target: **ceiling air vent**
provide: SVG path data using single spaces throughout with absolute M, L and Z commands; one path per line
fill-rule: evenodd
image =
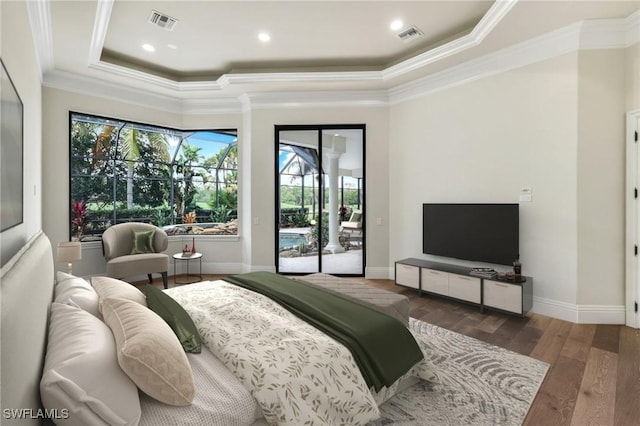
M 148 22 L 159 27 L 170 31 L 174 29 L 174 27 L 178 20 L 167 15 L 159 12 L 153 9 L 150 16 Z
M 412 26 L 396 35 L 403 41 L 407 42 L 420 37 L 423 35 L 423 32 L 416 27 Z

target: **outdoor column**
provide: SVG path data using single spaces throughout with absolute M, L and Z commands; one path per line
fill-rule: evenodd
M 338 136 L 325 136 L 323 139 L 323 152 L 328 160 L 329 196 L 329 241 L 324 248 L 334 253 L 341 253 L 345 251 L 339 242 L 339 216 L 338 193 L 339 171 L 339 159 L 342 153 L 346 152 L 346 138 Z

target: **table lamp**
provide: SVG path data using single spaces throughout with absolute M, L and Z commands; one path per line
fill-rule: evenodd
M 72 275 L 72 261 L 81 259 L 81 243 L 78 241 L 73 241 L 71 242 L 64 242 L 58 243 L 57 248 L 57 261 L 62 262 L 67 262 L 68 266 L 68 273 Z

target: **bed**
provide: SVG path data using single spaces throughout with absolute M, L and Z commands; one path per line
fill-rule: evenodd
M 135 395 L 141 388 L 139 415 L 131 407 L 128 419 L 102 417 L 104 424 L 136 424 L 147 425 L 176 422 L 194 424 L 267 424 L 266 418 L 272 423 L 295 424 L 302 418 L 317 424 L 332 422 L 329 416 L 358 413 L 352 422 L 363 424 L 376 417 L 377 406 L 414 381 L 414 375 L 427 380 L 432 373 L 427 366 L 416 361 L 416 366 L 401 375 L 398 371 L 392 382 L 380 383 L 363 370 L 361 363 L 370 363 L 342 351 L 332 338 L 301 320 L 293 326 L 288 322 L 278 326 L 279 321 L 289 321 L 290 313 L 261 294 L 235 283 L 216 281 L 169 289 L 168 294 L 182 305 L 198 326 L 204 343 L 200 354 L 175 354 L 185 358 L 192 373 L 196 398 L 183 404 L 181 400 L 171 406 L 162 402 L 162 396 L 151 398 L 136 380 Z M 52 302 L 54 295 L 54 272 L 52 250 L 48 239 L 41 231 L 31 239 L 15 257 L 1 269 L 1 390 L 3 415 L 2 424 L 39 424 L 53 417 L 60 424 L 65 424 L 71 414 L 61 409 L 43 410 L 41 400 L 52 401 L 39 391 L 51 370 L 48 365 L 56 362 L 52 347 L 47 348 L 50 320 L 56 324 L 63 318 L 74 318 L 69 324 L 78 324 L 78 318 L 92 324 L 100 323 L 94 316 L 77 307 L 76 301 L 70 306 Z M 151 311 L 131 301 L 105 297 L 105 304 L 101 307 L 105 323 L 119 322 L 133 311 L 146 315 Z M 287 355 L 270 363 L 271 371 L 263 371 L 267 361 L 257 363 L 260 369 L 243 362 L 243 357 L 270 356 L 280 350 L 276 346 L 259 354 L 261 347 L 273 342 L 286 342 L 303 335 L 304 346 L 293 342 L 283 353 Z M 109 393 L 109 398 L 120 399 L 113 404 L 124 406 L 133 398 L 126 397 L 132 388 L 117 374 L 102 373 L 101 384 L 116 382 L 123 390 Z M 105 338 L 106 332 L 92 337 L 93 341 L 105 340 L 105 345 L 118 345 L 118 363 L 121 355 L 120 341 L 131 342 L 112 326 L 111 338 Z M 305 359 L 307 365 L 317 367 L 317 371 L 300 373 L 279 364 L 288 358 Z M 290 383 L 299 376 L 304 378 L 291 405 L 274 406 L 291 395 Z M 231 417 L 214 420 L 209 415 L 213 408 L 225 405 L 233 406 Z M 248 309 L 240 315 L 237 305 L 243 299 L 249 307 L 264 306 L 266 316 L 257 317 L 257 309 Z M 314 386 L 323 391 L 333 408 L 316 411 L 322 391 L 314 391 Z M 256 340 L 257 345 L 240 355 L 249 340 Z M 77 335 L 72 326 L 66 325 L 63 329 L 73 338 Z M 185 396 L 177 386 L 168 398 Z M 215 327 L 202 327 L 202 321 L 205 316 Z M 298 404 L 306 404 L 308 395 L 317 395 L 314 399 L 301 409 Z M 260 324 L 257 330 L 247 330 L 248 323 Z M 218 323 L 230 322 L 228 330 L 218 328 Z M 246 340 L 235 340 L 243 332 L 248 332 Z M 335 377 L 338 387 L 326 389 Z M 152 334 L 162 335 L 160 327 L 155 327 Z M 54 334 L 53 344 L 58 341 L 58 334 Z M 47 366 L 43 375 L 47 350 Z

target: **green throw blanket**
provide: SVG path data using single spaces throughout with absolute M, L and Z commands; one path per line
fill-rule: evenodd
M 377 392 L 385 386 L 389 386 L 406 373 L 423 358 L 423 354 L 411 333 L 400 321 L 376 310 L 304 282 L 290 279 L 270 272 L 254 272 L 224 278 L 229 282 L 267 296 L 291 312 L 344 345 L 350 350 L 368 386 L 373 388 Z

